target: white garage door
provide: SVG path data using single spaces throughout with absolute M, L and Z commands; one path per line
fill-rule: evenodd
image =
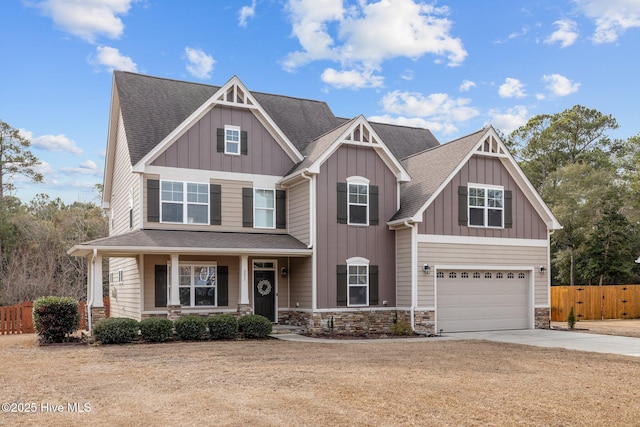
M 436 318 L 437 324 L 437 329 L 446 332 L 481 331 L 519 329 L 526 329 L 530 327 L 529 278 L 529 273 L 520 271 L 480 271 L 446 270 L 438 271 L 436 288 L 437 296 Z

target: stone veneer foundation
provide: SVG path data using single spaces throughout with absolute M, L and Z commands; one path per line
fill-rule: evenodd
M 549 329 L 550 327 L 551 316 L 550 315 L 550 308 L 535 308 L 535 329 Z

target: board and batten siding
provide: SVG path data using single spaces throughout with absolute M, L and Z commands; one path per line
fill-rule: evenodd
M 427 264 L 433 267 L 430 274 L 418 273 L 418 307 L 435 307 L 434 268 L 443 265 L 455 269 L 455 265 L 464 266 L 486 266 L 486 268 L 480 267 L 477 271 L 482 272 L 492 270 L 494 266 L 504 267 L 506 273 L 508 266 L 529 267 L 534 270 L 534 305 L 539 306 L 548 306 L 549 302 L 548 274 L 541 274 L 538 270 L 540 265 L 547 265 L 548 247 L 542 247 L 503 245 L 432 243 L 418 242 L 418 265 Z M 470 275 L 475 271 L 469 271 Z
M 137 258 L 109 258 L 109 272 L 114 274 L 114 282 L 110 284 L 110 317 L 126 317 L 141 320 L 141 305 L 139 264 Z M 118 272 L 120 269 L 123 273 L 123 280 L 121 284 L 118 280 Z
M 504 166 L 499 158 L 478 155 L 474 155 L 452 179 L 423 214 L 418 231 L 421 234 L 512 238 L 531 239 L 547 239 L 547 226 Z M 467 186 L 468 183 L 494 185 L 503 186 L 505 190 L 512 190 L 512 212 L 513 224 L 512 228 L 497 229 L 493 228 L 460 226 L 458 222 L 458 186 Z
M 291 257 L 289 263 L 290 294 L 289 299 L 291 305 L 291 309 L 299 308 L 304 309 L 312 309 L 312 257 Z
M 316 181 L 317 207 L 317 308 L 333 308 L 337 306 L 337 265 L 345 265 L 347 259 L 353 257 L 363 257 L 370 260 L 370 265 L 379 265 L 378 287 L 379 307 L 386 300 L 389 306 L 395 306 L 396 297 L 395 280 L 395 235 L 385 223 L 396 213 L 397 188 L 395 175 L 387 166 L 373 148 L 346 144 L 342 144 L 322 165 Z M 361 176 L 370 180 L 370 185 L 378 186 L 379 194 L 379 226 L 362 226 L 337 224 L 337 182 L 345 182 L 350 176 Z
M 395 231 L 396 243 L 396 303 L 397 307 L 410 307 L 412 302 L 411 288 L 412 276 L 412 228 L 403 228 Z
M 284 176 L 295 164 L 273 137 L 251 111 L 244 109 L 216 106 L 207 113 L 153 161 L 151 165 L 218 171 Z M 246 155 L 231 155 L 217 152 L 217 129 L 226 125 L 239 126 L 242 130 L 248 132 L 248 151 Z
M 289 234 L 309 246 L 311 240 L 310 235 L 310 198 L 309 191 L 310 181 L 305 180 L 302 182 L 292 186 L 287 189 L 288 204 L 288 222 Z

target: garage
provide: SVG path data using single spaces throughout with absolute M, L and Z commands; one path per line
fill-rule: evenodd
M 443 270 L 436 273 L 436 329 L 445 332 L 489 331 L 494 330 L 527 329 L 531 327 L 531 315 L 529 271 L 485 271 L 463 270 Z

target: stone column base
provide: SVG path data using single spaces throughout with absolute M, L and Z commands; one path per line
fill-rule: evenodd
M 167 318 L 172 321 L 174 321 L 180 317 L 181 317 L 181 305 L 167 305 Z
M 549 329 L 550 327 L 551 316 L 550 312 L 550 308 L 535 308 L 535 329 Z
M 247 304 L 238 304 L 237 311 L 238 316 L 241 317 L 247 315 L 252 314 L 252 310 L 251 305 Z
M 106 319 L 106 307 L 92 307 L 90 308 L 91 312 L 91 323 L 90 327 L 92 328 L 96 323 L 102 320 Z

